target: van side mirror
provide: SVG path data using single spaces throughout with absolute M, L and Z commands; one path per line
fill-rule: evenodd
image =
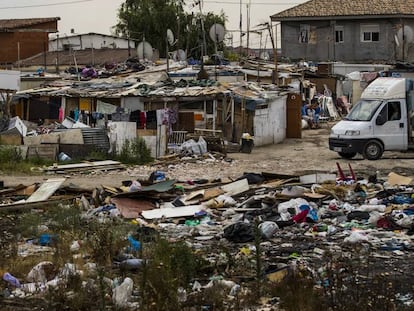
M 383 114 L 381 113 L 377 116 L 376 121 L 376 125 L 382 125 L 386 123 L 387 121 L 387 117 Z

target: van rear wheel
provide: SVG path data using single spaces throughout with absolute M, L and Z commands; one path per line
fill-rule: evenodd
M 350 153 L 342 152 L 338 152 L 338 155 L 345 159 L 351 159 L 356 156 L 357 153 Z
M 373 140 L 369 140 L 365 145 L 363 153 L 364 158 L 370 160 L 375 160 L 380 159 L 383 153 L 383 148 L 380 142 Z

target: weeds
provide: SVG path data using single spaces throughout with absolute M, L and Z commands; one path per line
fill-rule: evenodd
M 117 158 L 121 162 L 125 164 L 129 164 L 140 165 L 148 163 L 152 161 L 151 152 L 147 146 L 143 138 L 138 137 L 133 140 L 127 140 L 124 144 Z
M 171 243 L 164 239 L 160 238 L 151 245 L 147 244 L 146 247 L 145 257 L 148 259 L 142 271 L 141 305 L 143 306 L 143 310 L 180 310 L 180 305 L 177 295 L 178 287 L 188 288 L 190 281 L 195 277 L 200 260 L 194 255 L 189 247 L 182 243 Z
M 33 166 L 45 165 L 49 165 L 54 161 L 50 161 L 37 157 L 32 157 L 29 159 L 23 159 L 23 155 L 21 150 L 19 147 L 13 146 L 0 145 L 0 172 L 5 173 L 17 173 L 34 174 L 33 169 L 32 171 Z
M 216 263 L 202 258 L 203 250 L 195 252 L 188 243 L 168 240 L 158 235 L 156 231 L 150 234 L 135 225 L 120 219 L 105 221 L 97 220 L 83 220 L 79 207 L 58 205 L 41 212 L 3 216 L 2 229 L 13 234 L 1 237 L 1 251 L 0 270 L 9 272 L 24 281 L 31 268 L 41 261 L 52 261 L 57 272 L 69 263 L 84 273 L 72 273 L 64 276 L 64 281 L 55 286 L 51 286 L 43 295 L 46 310 L 113 310 L 117 308 L 112 304 L 111 290 L 115 283 L 127 276 L 134 280 L 133 300 L 139 301 L 141 311 L 189 310 L 252 310 L 264 298 L 278 304 L 277 308 L 292 311 L 330 310 L 334 311 L 351 310 L 411 310 L 396 302 L 396 293 L 411 292 L 409 273 L 405 278 L 402 271 L 387 271 L 371 253 L 368 247 L 354 247 L 343 252 L 328 253 L 318 262 L 314 260 L 311 267 L 306 261 L 296 260 L 296 264 L 285 278 L 278 283 L 269 281 L 264 274 L 267 263 L 277 258 L 262 259 L 264 247 L 256 224 L 254 251 L 249 252 L 247 246 L 223 244 L 216 245 Z M 25 257 L 18 256 L 17 250 L 7 245 L 27 242 L 27 238 L 34 239 L 45 231 L 58 237 L 53 245 L 54 253 L 38 253 Z M 123 270 L 113 263 L 120 254 L 130 254 L 128 238 L 129 234 L 141 242 L 141 249 L 133 254 L 144 261 L 139 271 Z M 223 275 L 226 281 L 232 280 L 241 285 L 240 291 L 230 297 L 230 287 L 224 282 L 219 282 L 195 292 L 192 287 L 197 279 L 201 284 L 213 275 Z M 74 253 L 70 247 L 74 240 L 82 241 L 79 251 Z M 84 263 L 96 263 L 96 269 L 87 269 Z M 243 247 L 247 250 L 243 255 L 239 250 Z M 4 288 L 4 283 L 0 283 L 0 293 Z

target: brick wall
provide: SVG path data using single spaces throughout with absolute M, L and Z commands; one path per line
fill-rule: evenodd
M 0 32 L 0 64 L 17 62 L 20 55 L 20 60 L 30 57 L 48 50 L 48 32 L 57 31 L 57 21 L 55 22 L 51 22 L 34 25 L 26 28 L 22 28 L 20 30 L 12 30 L 9 32 Z M 35 31 L 30 31 L 31 28 Z M 19 50 L 18 46 L 20 46 L 20 53 Z

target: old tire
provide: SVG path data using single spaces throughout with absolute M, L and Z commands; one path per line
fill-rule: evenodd
M 370 160 L 375 160 L 380 159 L 383 153 L 383 147 L 381 143 L 375 140 L 370 140 L 365 144 L 363 154 L 364 158 Z
M 342 152 L 338 152 L 338 155 L 345 159 L 351 159 L 356 156 L 357 153 L 350 153 Z

